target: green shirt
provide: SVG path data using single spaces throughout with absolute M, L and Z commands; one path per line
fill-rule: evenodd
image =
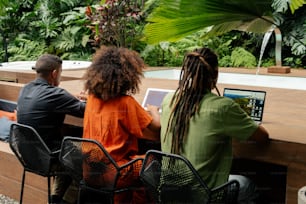
M 212 93 L 208 93 L 202 98 L 200 109 L 200 113 L 191 118 L 187 138 L 183 145 L 183 150 L 182 155 L 186 157 L 193 165 L 210 188 L 216 187 L 226 182 L 230 172 L 232 161 L 232 138 L 240 140 L 247 140 L 254 132 L 258 126 L 240 107 L 240 106 L 231 99 L 218 96 Z M 170 104 L 173 94 L 172 92 L 165 97 L 162 105 L 161 126 L 161 145 L 162 151 L 170 153 L 171 151 L 172 133 L 166 135 L 166 131 L 171 111 Z

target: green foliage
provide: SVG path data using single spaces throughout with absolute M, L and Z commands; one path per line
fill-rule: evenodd
M 205 45 L 210 45 L 213 43 L 208 42 L 204 39 L 200 37 L 204 33 L 208 31 L 204 29 L 191 35 L 186 37 L 179 41 L 175 42 L 161 42 L 157 44 L 153 45 L 147 45 L 143 51 L 142 50 L 141 55 L 144 59 L 147 64 L 151 66 L 181 66 L 183 61 L 183 58 L 186 53 L 186 52 L 191 51 L 197 48 L 201 47 Z
M 242 67 L 251 68 L 256 67 L 256 59 L 254 55 L 247 51 L 243 48 L 242 47 L 238 47 L 234 49 L 231 56 L 232 66 L 237 67 Z
M 275 58 L 269 58 L 263 61 L 261 66 L 264 67 L 276 66 L 275 65 Z
M 88 20 L 85 15 L 85 9 L 88 4 L 92 4 L 95 0 L 40 0 L 33 1 L 25 0 L 21 1 L 15 0 L 5 2 L 5 8 L 7 8 L 9 12 L 2 12 L 0 18 L 0 29 L 3 41 L 3 47 L 5 47 L 4 39 L 8 39 L 8 43 L 10 60 L 21 59 L 32 59 L 32 53 L 22 49 L 27 49 L 25 45 L 20 46 L 21 41 L 30 42 L 30 47 L 34 42 L 44 47 L 44 51 L 49 53 L 56 54 L 60 56 L 64 55 L 68 60 L 70 56 L 74 58 L 77 56 L 88 59 L 93 52 L 94 51 L 88 42 L 89 40 L 90 30 L 86 27 Z M 40 46 L 37 46 L 37 53 L 40 53 Z M 0 2 L 0 6 L 4 4 L 3 2 Z
M 86 13 L 91 22 L 90 27 L 93 34 L 93 38 L 94 46 L 107 45 L 113 45 L 119 47 L 127 47 L 132 49 L 136 46 L 135 43 L 141 38 L 142 30 L 144 23 L 143 13 L 141 11 L 145 3 L 141 0 L 131 1 L 133 0 L 115 0 L 113 1 L 107 1 L 101 5 L 88 7 L 88 9 Z
M 57 36 L 56 38 L 52 40 L 51 44 L 58 52 L 62 53 L 74 51 L 78 52 L 77 49 L 84 49 L 90 51 L 85 47 L 88 47 L 89 37 L 90 35 L 85 33 L 90 33 L 90 31 L 87 27 L 83 26 L 88 23 L 88 21 L 85 16 L 85 7 L 77 7 L 70 11 L 60 14 L 64 18 L 63 23 L 66 27 L 62 30 L 61 35 Z
M 157 43 L 163 41 L 176 41 L 184 37 L 209 26 L 219 26 L 214 30 L 214 34 L 221 34 L 233 30 L 239 30 L 255 32 L 267 32 L 274 23 L 272 16 L 271 0 L 251 1 L 240 0 L 234 1 L 212 0 L 200 0 L 196 1 L 184 0 L 179 1 L 175 0 L 159 0 L 160 4 L 152 13 L 147 20 L 149 22 L 145 27 L 146 38 L 148 43 Z
M 283 59 L 296 54 L 295 58 L 301 58 L 305 59 L 305 26 L 306 21 L 304 17 L 306 15 L 305 8 L 306 0 L 294 0 L 288 1 L 284 0 L 250 1 L 239 0 L 235 1 L 205 0 L 194 1 L 184 0 L 179 1 L 175 0 L 159 0 L 160 4 L 147 19 L 148 23 L 145 28 L 146 39 L 148 43 L 157 43 L 163 41 L 176 41 L 208 26 L 212 26 L 211 30 L 206 35 L 207 39 L 209 40 L 227 32 L 234 30 L 244 31 L 256 33 L 265 33 L 273 27 L 279 27 L 284 35 L 284 43 L 291 48 L 290 53 L 284 53 Z M 253 40 L 248 38 L 245 45 L 238 45 L 253 53 L 260 53 L 257 48 L 261 46 L 256 43 L 251 41 Z M 223 52 L 228 53 L 232 48 L 222 50 L 221 46 L 214 46 L 222 59 L 224 56 Z M 225 66 L 229 63 L 226 57 L 222 62 Z M 283 25 L 292 24 L 285 29 Z M 237 47 L 230 42 L 227 43 Z M 279 52 L 281 50 L 273 50 Z M 282 55 L 278 53 L 278 56 Z
M 303 62 L 301 58 L 288 57 L 284 59 L 284 63 L 285 61 L 284 65 L 287 66 L 301 68 L 306 68 L 306 64 L 304 63 L 303 65 Z
M 92 53 L 88 52 L 80 51 L 82 52 L 66 52 L 60 57 L 64 60 L 78 60 L 91 61 L 92 57 Z
M 162 44 L 154 45 L 147 45 L 145 49 L 141 52 L 141 55 L 145 62 L 150 66 L 181 66 L 181 64 L 183 60 L 183 55 L 176 47 L 171 44 L 166 45 L 161 43 Z
M 225 56 L 220 59 L 219 60 L 219 67 L 232 67 L 232 63 L 231 56 Z
M 29 40 L 23 39 L 16 39 L 15 42 L 16 43 L 15 46 L 11 46 L 8 50 L 11 55 L 11 56 L 9 59 L 9 61 L 32 61 L 36 60 L 39 56 L 47 52 L 47 47 L 45 43 L 43 42 Z
M 272 4 L 272 7 L 278 12 L 284 12 L 288 10 L 289 7 L 290 9 L 292 14 L 301 7 L 305 4 L 306 4 L 306 1 L 304 0 L 292 0 L 288 1 L 284 0 L 274 0 Z
M 304 5 L 304 6 L 301 10 L 296 11 L 294 15 L 290 14 L 287 13 L 282 16 L 285 20 L 285 21 L 280 28 L 283 30 L 283 40 L 284 44 L 290 47 L 291 47 L 291 51 L 294 55 L 298 56 L 305 55 L 306 51 L 306 15 L 305 8 L 306 10 L 306 5 Z M 295 20 L 289 20 L 289 18 Z
M 56 54 L 67 60 L 90 60 L 96 46 L 103 44 L 108 45 L 125 46 L 140 52 L 146 63 L 151 66 L 181 66 L 184 54 L 196 48 L 206 46 L 215 50 L 219 58 L 219 65 L 223 67 L 235 66 L 234 61 L 237 65 L 246 66 L 256 66 L 252 60 L 241 62 L 241 50 L 236 57 L 233 52 L 235 48 L 242 47 L 258 59 L 263 35 L 246 32 L 240 32 L 234 30 L 253 30 L 257 28 L 266 28 L 273 24 L 277 25 L 280 29 L 283 37 L 282 52 L 283 64 L 293 67 L 305 67 L 306 61 L 306 23 L 305 0 L 280 0 L 248 1 L 239 0 L 235 1 L 205 0 L 194 1 L 186 0 L 177 1 L 173 0 L 110 0 L 106 1 L 94 0 L 0 0 L 0 46 L 4 48 L 0 52 L 0 57 L 4 59 L 9 56 L 9 61 L 16 60 L 33 60 L 41 53 L 46 52 Z M 157 38 L 163 40 L 153 45 L 147 45 L 148 37 L 143 35 L 143 30 L 147 19 L 146 27 L 150 27 L 154 24 L 156 19 L 161 20 L 161 30 L 155 30 Z M 262 66 L 268 66 L 275 65 L 275 40 L 272 34 L 263 56 Z M 181 37 L 179 41 L 165 42 L 164 35 L 168 35 L 172 38 Z M 5 47 L 8 47 L 9 55 L 5 57 Z M 267 23 L 260 27 L 261 23 L 267 19 Z M 175 27 L 166 27 L 170 23 Z M 160 15 L 156 15 L 156 10 L 159 10 Z M 183 7 L 178 7 L 178 1 Z M 164 7 L 164 11 L 159 7 Z M 206 25 L 215 25 L 210 27 Z
M 305 10 L 306 6 L 304 0 L 304 5 L 297 9 L 296 9 L 294 13 L 290 12 L 287 2 L 284 2 L 280 0 L 274 0 L 279 4 L 274 5 L 276 12 L 274 15 L 277 19 L 282 35 L 282 59 L 284 65 L 289 65 L 292 67 L 303 67 L 306 62 L 306 14 Z M 290 59 L 290 63 L 289 64 L 288 59 Z

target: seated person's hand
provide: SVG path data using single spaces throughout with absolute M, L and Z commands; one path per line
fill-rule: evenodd
M 81 91 L 80 93 L 76 95 L 77 98 L 82 101 L 86 102 L 87 100 L 88 95 L 85 91 Z
M 147 110 L 151 115 L 154 114 L 159 114 L 159 107 L 157 106 L 152 105 L 148 104 L 147 105 Z

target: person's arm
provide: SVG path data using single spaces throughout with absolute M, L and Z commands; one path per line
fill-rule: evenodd
M 261 125 L 259 125 L 257 129 L 255 131 L 250 137 L 249 140 L 258 142 L 263 143 L 267 143 L 269 140 L 269 134 L 265 128 Z
M 84 117 L 84 113 L 86 105 L 87 104 L 81 101 L 75 96 L 71 94 L 67 91 L 61 88 L 56 87 L 58 88 L 54 89 L 53 98 L 57 98 L 55 106 L 55 112 L 60 112 L 77 117 Z
M 143 131 L 143 137 L 144 139 L 153 140 L 157 141 L 160 140 L 160 131 L 161 127 L 160 122 L 160 117 L 159 110 L 157 106 L 147 105 L 147 109 L 149 113 L 152 117 L 152 121 Z
M 75 95 L 75 97 L 82 101 L 82 102 L 86 102 L 88 97 L 88 93 L 85 91 L 81 91 L 80 93 Z

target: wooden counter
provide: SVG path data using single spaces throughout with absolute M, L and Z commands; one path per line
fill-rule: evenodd
M 225 84 L 219 84 L 218 87 L 222 94 L 224 87 L 241 88 L 250 89 L 265 90 L 267 93 L 263 119 L 263 124 L 270 134 L 271 142 L 269 145 L 260 147 L 254 143 L 246 142 L 239 142 L 235 141 L 233 144 L 234 153 L 235 157 L 245 159 L 277 165 L 284 167 L 285 170 L 280 172 L 273 172 L 276 174 L 285 174 L 286 182 L 286 189 L 284 190 L 286 199 L 285 203 L 292 204 L 297 204 L 297 193 L 300 188 L 306 185 L 306 160 L 305 156 L 306 150 L 306 113 L 305 109 L 306 99 L 306 91 L 261 87 L 245 86 L 241 86 Z M 134 95 L 137 101 L 141 102 L 148 87 L 171 89 L 175 89 L 178 83 L 176 80 L 156 79 L 144 79 L 140 87 L 140 93 Z M 9 82 L 0 82 L 0 99 L 4 95 L 6 100 L 16 100 L 18 92 L 23 85 Z M 73 94 L 78 94 L 83 88 L 83 80 L 61 81 L 60 86 L 66 89 Z M 70 116 L 66 116 L 66 123 L 78 126 L 82 126 L 82 119 L 77 118 Z M 0 192 L 4 193 L 2 183 L 8 177 L 1 171 L 8 171 L 1 163 L 1 170 L 0 180 L 1 178 Z M 6 160 L 2 159 L 0 161 L 5 163 L 15 159 L 6 156 Z M 10 185 L 16 189 L 19 190 L 19 185 Z M 19 177 L 20 172 L 14 176 Z M 81 75 L 77 71 L 76 76 Z M 11 153 L 5 152 L 6 155 Z M 8 183 L 3 183 L 8 185 Z
M 295 90 L 272 88 L 263 87 L 243 86 L 224 84 L 219 84 L 218 87 L 221 94 L 224 87 L 264 90 L 267 92 L 266 101 L 263 118 L 263 124 L 270 134 L 271 143 L 267 146 L 261 147 L 253 143 L 247 142 L 233 142 L 234 155 L 239 158 L 278 165 L 285 168 L 286 188 L 283 192 L 286 192 L 286 203 L 291 204 L 295 204 L 297 201 L 297 193 L 299 189 L 306 184 L 306 113 L 305 109 L 306 99 L 306 92 L 301 90 Z M 149 87 L 171 89 L 175 89 L 177 86 L 177 80 L 155 79 L 148 79 L 143 80 L 140 89 L 140 93 L 135 95 L 136 100 L 141 103 L 147 88 Z M 83 82 L 79 80 L 67 81 L 61 83 L 61 87 L 66 88 L 70 92 L 75 94 L 80 92 Z M 82 124 L 81 119 L 77 120 L 77 119 L 71 124 Z M 276 172 L 276 174 L 285 174 L 282 170 L 281 172 Z

